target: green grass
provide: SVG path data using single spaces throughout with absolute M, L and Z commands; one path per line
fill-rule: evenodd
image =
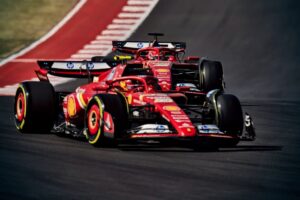
M 18 51 L 27 46 L 45 34 L 63 18 L 73 7 L 76 4 L 77 0 L 0 0 L 0 60 Z

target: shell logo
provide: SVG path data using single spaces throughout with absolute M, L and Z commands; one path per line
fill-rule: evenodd
M 160 68 L 162 69 L 157 69 L 157 72 L 162 73 L 166 73 L 171 71 L 168 69 Z
M 181 109 L 177 106 L 170 105 L 168 106 L 164 106 L 163 109 L 167 111 L 178 111 Z
M 71 117 L 75 116 L 76 112 L 76 104 L 74 96 L 70 96 L 68 99 L 67 104 L 67 111 L 69 116 Z

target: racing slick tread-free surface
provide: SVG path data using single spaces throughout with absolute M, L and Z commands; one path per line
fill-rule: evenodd
M 24 121 L 22 126 L 19 126 L 20 122 L 16 118 L 16 123 L 19 128 L 21 132 L 27 133 L 32 132 L 50 132 L 54 122 L 56 109 L 55 108 L 55 94 L 53 86 L 47 82 L 23 82 L 17 90 L 17 94 L 23 93 L 26 99 L 26 105 L 24 105 L 25 113 Z M 15 99 L 15 106 L 14 104 L 15 112 L 16 115 L 16 107 L 17 99 Z M 15 96 L 18 97 L 18 95 Z
M 202 86 L 203 87 L 199 87 L 202 89 L 206 92 L 207 92 L 214 89 L 223 89 L 223 71 L 221 62 L 215 61 L 210 61 L 206 60 L 208 61 L 203 61 L 201 68 L 200 82 Z

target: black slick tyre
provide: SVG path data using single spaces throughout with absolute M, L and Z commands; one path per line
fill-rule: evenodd
M 221 62 L 205 60 L 205 61 L 202 62 L 200 69 L 200 89 L 206 92 L 207 92 L 214 89 L 223 89 L 223 71 Z
M 228 146 L 232 146 L 236 145 L 239 141 L 239 137 L 238 136 L 242 135 L 243 127 L 243 114 L 241 106 L 239 101 L 238 98 L 233 95 L 229 94 L 223 94 L 217 97 L 217 110 L 218 116 L 215 117 L 217 117 L 218 125 L 221 131 L 222 131 L 226 134 L 228 134 L 236 136 L 237 137 L 233 141 L 229 142 Z
M 53 87 L 50 83 L 46 82 L 24 82 L 19 85 L 16 92 L 14 105 L 15 123 L 16 127 L 20 132 L 24 133 L 35 132 L 33 133 L 42 132 L 50 132 L 53 127 L 55 116 L 55 92 Z
M 93 97 L 90 101 L 88 105 L 86 110 L 85 125 L 85 129 L 86 133 L 85 133 L 89 143 L 95 146 L 110 146 L 115 144 L 115 139 L 122 137 L 123 132 L 124 133 L 128 117 L 127 113 L 126 106 L 123 101 L 121 96 L 116 94 L 98 94 Z

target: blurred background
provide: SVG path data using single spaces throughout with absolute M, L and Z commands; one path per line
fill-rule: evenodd
M 0 60 L 18 51 L 27 46 L 45 34 L 61 20 L 73 7 L 76 4 L 77 0 L 50 0 L 52 1 L 44 0 L 0 0 Z

